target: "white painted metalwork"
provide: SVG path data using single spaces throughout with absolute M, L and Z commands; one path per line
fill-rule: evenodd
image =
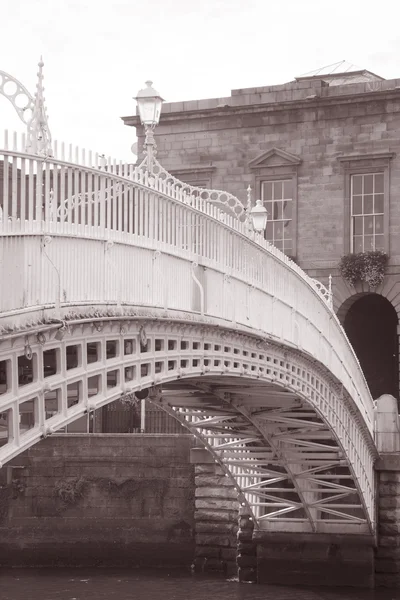
M 185 198 L 187 202 L 191 202 L 193 206 L 197 206 L 197 200 L 200 200 L 202 204 L 208 203 L 213 206 L 222 208 L 224 212 L 219 216 L 223 221 L 225 210 L 231 216 L 244 220 L 245 218 L 245 208 L 240 200 L 228 192 L 220 190 L 212 190 L 191 185 L 183 182 L 168 172 L 164 168 L 155 158 L 156 152 L 156 146 L 153 133 L 150 129 L 146 133 L 150 138 L 147 143 L 146 156 L 137 169 L 145 173 L 149 160 L 148 158 L 149 148 L 152 147 L 151 153 L 152 167 L 151 174 L 155 176 L 158 182 L 162 182 L 166 188 L 170 187 L 178 192 Z
M 3 276 L 11 277 L 9 285 L 2 286 L 0 300 L 4 320 L 9 312 L 12 326 L 23 325 L 45 306 L 63 305 L 67 313 L 71 305 L 116 304 L 116 288 L 121 287 L 121 303 L 142 304 L 192 311 L 192 263 L 197 262 L 203 280 L 205 314 L 255 327 L 308 352 L 323 363 L 328 363 L 332 371 L 349 391 L 372 432 L 373 426 L 373 404 L 357 359 L 321 287 L 283 254 L 258 235 L 253 241 L 248 238 L 246 224 L 228 215 L 221 221 L 221 210 L 198 197 L 185 195 L 180 188 L 128 166 L 108 160 L 106 166 L 98 155 L 75 152 L 76 164 L 65 161 L 65 147 L 61 145 L 60 159 L 36 157 L 11 148 L 6 135 L 5 150 L 0 151 L 3 167 L 2 220 L 0 224 L 0 239 L 4 256 L 22 266 L 17 280 L 8 272 Z M 110 272 L 102 244 L 111 242 L 114 263 L 119 265 L 125 280 Z M 137 285 L 131 266 L 135 260 L 142 278 L 151 278 L 144 288 Z M 54 278 L 57 268 L 60 273 L 62 298 L 57 298 Z M 52 242 L 43 258 L 43 235 L 52 237 Z M 167 279 L 167 271 L 179 273 L 180 283 Z M 28 267 L 23 258 L 27 250 L 34 259 Z M 153 260 L 153 251 L 162 253 L 161 259 Z M 11 146 L 17 149 L 17 137 L 13 136 Z M 71 236 L 75 241 L 71 253 Z M 92 272 L 92 278 L 81 275 Z M 55 316 L 49 308 L 48 316 Z
M 329 281 L 328 285 L 328 289 L 323 283 L 315 279 L 313 279 L 315 285 L 320 292 L 321 294 L 326 300 L 330 308 L 333 310 L 333 303 L 332 282 L 332 277 L 330 274 L 328 280 Z
M 0 236 L 0 366 L 7 382 L 0 389 L 0 411 L 6 418 L 6 443 L 0 450 L 0 461 L 6 462 L 43 437 L 81 416 L 135 390 L 162 385 L 163 393 L 153 399 L 184 421 L 203 440 L 236 483 L 260 527 L 320 531 L 361 532 L 374 531 L 373 403 L 356 356 L 331 306 L 331 294 L 258 234 L 249 240 L 246 224 L 214 205 L 212 194 L 203 199 L 197 192 L 157 172 L 151 174 L 93 154 L 54 144 L 54 158 L 25 153 L 16 136 L 6 137 L 0 160 L 2 166 Z M 18 419 L 28 411 L 30 428 L 25 431 Z M 56 365 L 48 375 L 47 360 Z
M 27 125 L 32 117 L 34 105 L 34 99 L 33 97 L 23 84 L 11 75 L 3 71 L 0 71 L 0 94 L 2 95 L 10 101 L 17 113 L 20 119 Z
M 53 155 L 51 136 L 45 107 L 45 103 L 43 81 L 43 68 L 44 64 L 41 58 L 38 64 L 39 70 L 37 74 L 38 78 L 34 102 L 32 117 L 28 123 L 27 132 L 27 146 L 26 151 L 29 153 L 34 153 L 45 157 Z
M 166 171 L 156 158 L 157 152 L 157 146 L 154 134 L 154 128 L 159 122 L 163 100 L 157 91 L 152 88 L 152 81 L 146 81 L 147 88 L 140 90 L 136 98 L 138 105 L 140 119 L 145 131 L 144 149 L 143 150 L 144 158 L 136 169 L 144 174 L 155 176 L 159 182 L 164 182 L 164 188 L 171 187 L 180 192 L 186 199 L 199 198 L 204 202 L 209 203 L 213 206 L 223 207 L 223 209 L 235 217 L 244 220 L 246 216 L 245 208 L 238 198 L 227 192 L 219 190 L 211 190 L 187 184 L 181 181 Z
M 268 345 L 254 332 L 233 332 L 227 327 L 174 321 L 161 315 L 157 317 L 126 317 L 79 319 L 63 325 L 52 324 L 35 331 L 4 335 L 0 347 L 0 364 L 5 364 L 6 383 L 1 396 L 3 423 L 0 459 L 2 465 L 36 442 L 85 414 L 140 389 L 155 386 L 150 398 L 185 424 L 213 453 L 216 459 L 234 481 L 242 501 L 248 505 L 259 527 L 276 527 L 279 521 L 281 530 L 294 530 L 369 534 L 374 526 L 373 463 L 375 452 L 372 439 L 360 424 L 361 419 L 350 398 L 327 368 L 300 353 L 271 341 Z
M 52 156 L 51 134 L 49 129 L 45 105 L 43 81 L 43 68 L 44 64 L 41 56 L 38 64 L 39 70 L 37 74 L 38 78 L 36 89 L 35 97 L 32 96 L 22 83 L 12 76 L 0 70 L 0 94 L 4 96 L 11 102 L 19 117 L 27 126 L 27 144 L 25 152 L 38 154 L 45 157 Z
M 158 125 L 161 113 L 163 99 L 159 94 L 152 86 L 153 81 L 146 81 L 146 88 L 139 90 L 136 98 L 140 119 L 145 131 L 144 153 L 145 157 L 139 168 L 145 168 L 145 170 L 152 174 L 154 165 L 158 164 L 155 158 L 157 151 L 157 147 L 154 136 L 154 128 Z

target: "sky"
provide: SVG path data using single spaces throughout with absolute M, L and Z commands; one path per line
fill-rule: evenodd
M 400 78 L 400 31 L 398 23 L 398 0 L 336 0 L 332 2 L 324 0 L 0 0 L 0 69 L 18 79 L 34 95 L 38 61 L 43 55 L 45 96 L 52 138 L 129 162 L 134 160 L 130 146 L 136 141 L 135 129 L 124 125 L 120 117 L 135 114 L 136 104 L 133 97 L 149 78 L 163 98 L 168 102 L 229 96 L 231 89 L 279 84 L 324 66 L 343 60 L 376 73 L 387 79 Z M 0 94 L 0 128 L 23 132 L 25 128 L 10 102 Z

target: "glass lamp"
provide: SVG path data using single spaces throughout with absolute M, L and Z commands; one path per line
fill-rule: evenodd
M 147 81 L 146 84 L 147 87 L 139 90 L 135 99 L 137 101 L 141 123 L 146 127 L 154 129 L 159 123 L 163 99 L 159 94 L 152 86 L 153 81 Z
M 252 221 L 254 230 L 259 233 L 264 232 L 267 224 L 268 214 L 266 209 L 263 205 L 262 200 L 256 200 L 256 205 L 251 209 L 250 214 Z

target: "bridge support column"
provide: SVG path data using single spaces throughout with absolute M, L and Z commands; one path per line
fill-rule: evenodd
M 191 463 L 195 465 L 195 554 L 193 567 L 196 572 L 219 571 L 229 575 L 236 575 L 237 569 L 236 562 L 239 503 L 237 499 L 237 492 L 231 480 L 214 460 L 208 450 L 201 448 L 192 448 L 191 453 Z
M 239 513 L 239 530 L 237 535 L 238 543 L 237 549 L 238 553 L 237 557 L 238 573 L 239 581 L 248 583 L 253 582 L 257 582 L 257 546 L 253 539 L 254 523 L 249 516 L 246 508 L 241 507 Z
M 380 457 L 374 466 L 377 472 L 378 535 L 378 542 L 375 565 L 376 573 L 376 585 L 387 587 L 400 587 L 400 424 L 397 405 L 397 401 L 393 396 L 383 395 L 377 400 L 376 419 L 376 442 Z

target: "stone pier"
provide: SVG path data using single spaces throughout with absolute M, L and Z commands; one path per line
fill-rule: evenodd
M 254 524 L 245 507 L 240 507 L 239 514 L 239 530 L 237 536 L 238 541 L 237 550 L 238 578 L 240 582 L 249 583 L 257 582 L 257 545 L 254 541 L 253 537 L 254 531 Z
M 400 587 L 400 424 L 398 412 L 397 400 L 392 396 L 384 395 L 377 400 L 376 421 L 376 442 L 380 455 L 375 467 L 377 474 L 378 535 L 375 564 L 376 576 L 376 586 L 393 587 Z
M 225 475 L 222 469 L 214 460 L 212 456 L 205 448 L 191 448 L 191 463 L 195 465 L 195 548 L 194 569 L 198 572 L 218 571 L 230 575 L 237 575 L 237 566 L 236 562 L 239 503 L 237 497 L 237 492 L 230 477 Z

